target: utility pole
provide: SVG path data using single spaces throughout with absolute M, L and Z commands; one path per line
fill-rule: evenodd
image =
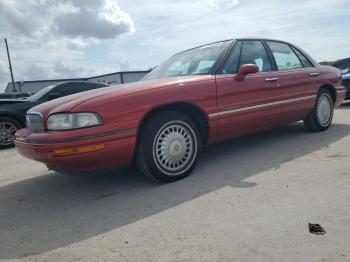
M 13 74 L 11 62 L 9 51 L 8 46 L 7 40 L 5 37 L 5 41 L 7 53 L 9 65 L 10 73 L 11 73 L 11 77 L 13 89 L 12 91 L 15 92 L 17 92 L 15 85 Z

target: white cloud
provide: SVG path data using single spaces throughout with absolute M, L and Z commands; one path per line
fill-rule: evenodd
M 346 34 L 350 25 L 349 0 L 295 0 L 292 5 L 290 1 L 276 0 L 265 1 L 253 0 L 205 0 L 199 1 L 177 0 L 59 0 L 0 0 L 0 35 L 8 37 L 13 61 L 13 66 L 16 80 L 27 80 L 52 77 L 79 77 L 115 71 L 119 69 L 145 69 L 158 64 L 172 54 L 194 46 L 223 39 L 251 36 L 281 39 L 295 43 L 307 51 L 318 61 L 343 58 L 350 55 L 350 39 Z M 10 79 L 4 62 L 2 74 L 0 65 L 0 89 L 4 82 Z M 0 47 L 0 61 L 6 61 L 6 56 Z
M 318 61 L 343 58 L 350 55 L 350 38 L 345 36 L 350 25 L 349 0 L 295 0 L 292 5 L 290 1 L 276 0 L 267 1 L 251 0 L 240 1 L 218 0 L 189 1 L 183 0 L 173 1 L 155 0 L 149 1 L 142 8 L 134 8 L 143 4 L 144 0 L 120 0 L 120 5 L 131 14 L 137 27 L 135 34 L 126 39 L 122 39 L 124 50 L 131 50 L 130 62 L 131 66 L 138 65 L 151 66 L 156 65 L 169 56 L 179 51 L 198 45 L 220 40 L 241 37 L 262 37 L 279 39 L 289 41 L 298 45 L 307 51 Z M 121 49 L 120 45 L 116 48 Z
M 7 79 L 9 76 L 9 70 L 7 70 L 7 66 L 5 65 L 5 61 L 1 60 L 0 61 L 0 80 L 3 79 Z M 0 92 L 2 92 L 4 90 L 5 86 L 0 86 Z
M 226 6 L 231 7 L 235 6 L 239 4 L 239 0 L 226 0 L 224 3 Z
M 72 2 L 73 6 L 77 8 L 77 10 L 73 12 L 63 14 L 56 17 L 53 22 L 53 26 L 56 32 L 71 37 L 75 37 L 79 36 L 83 38 L 90 38 L 105 39 L 114 38 L 119 35 L 134 31 L 134 26 L 131 17 L 125 12 L 120 9 L 116 2 L 109 0 L 101 1 L 101 5 L 96 6 L 96 1 L 92 7 L 91 6 L 81 4 L 84 2 Z
M 89 58 L 89 54 L 84 50 L 89 46 L 98 44 L 104 39 L 111 39 L 134 32 L 134 25 L 130 15 L 120 8 L 116 0 L 29 0 L 25 1 L 15 0 L 0 0 L 0 30 L 1 38 L 7 37 L 9 42 L 15 78 L 16 81 L 58 77 L 83 77 L 100 73 L 107 73 L 118 69 L 118 61 L 115 66 L 108 65 L 96 66 Z M 9 80 L 8 75 L 0 71 L 0 92 Z M 0 52 L 0 60 L 7 61 L 6 53 Z M 2 62 L 0 69 L 2 70 Z
M 17 30 L 21 33 L 28 36 L 32 34 L 37 29 L 39 25 L 37 22 L 35 17 L 32 17 L 30 12 L 20 7 L 15 0 L 0 0 L 0 14 L 8 23 L 11 27 Z

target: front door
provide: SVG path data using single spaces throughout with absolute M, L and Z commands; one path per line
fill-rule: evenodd
M 261 41 L 257 40 L 246 40 L 236 42 L 223 68 L 216 77 L 217 91 L 217 100 L 218 112 L 210 115 L 210 117 L 218 121 L 218 136 L 219 140 L 230 138 L 236 136 L 270 128 L 277 125 L 279 120 L 278 103 L 281 94 L 279 87 L 278 80 L 275 75 L 270 57 L 269 57 L 265 47 Z M 259 68 L 259 73 L 247 75 L 242 81 L 236 80 L 236 73 L 242 64 L 256 64 Z

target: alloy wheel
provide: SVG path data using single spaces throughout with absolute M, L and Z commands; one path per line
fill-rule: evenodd
M 0 145 L 3 146 L 8 146 L 12 144 L 13 144 L 15 138 L 15 134 L 18 129 L 13 123 L 7 122 L 0 122 Z

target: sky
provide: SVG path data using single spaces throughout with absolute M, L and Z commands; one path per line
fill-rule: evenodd
M 64 78 L 85 77 L 114 72 L 122 70 L 144 70 L 155 66 L 177 52 L 199 45 L 220 40 L 242 37 L 256 37 L 271 38 L 289 41 L 302 48 L 318 61 L 333 60 L 350 57 L 350 38 L 348 34 L 350 26 L 350 0 L 271 0 L 267 1 L 255 0 L 126 0 L 0 0 L 0 91 L 3 91 L 10 78 L 5 46 L 3 39 L 8 38 L 15 81 Z

